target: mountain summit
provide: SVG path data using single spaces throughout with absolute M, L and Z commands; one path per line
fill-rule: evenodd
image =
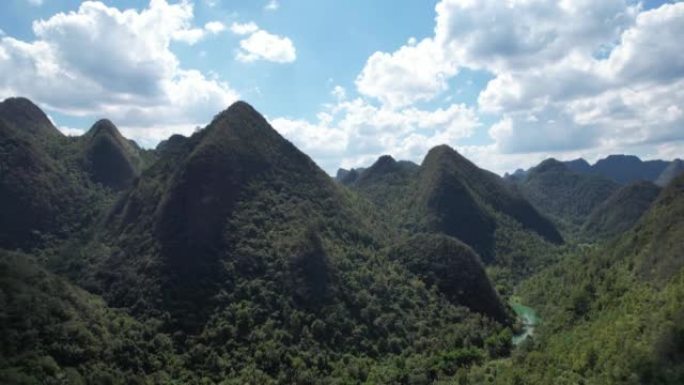
M 115 190 L 121 190 L 131 186 L 134 178 L 138 175 L 141 161 L 138 155 L 138 149 L 122 136 L 114 124 L 106 118 L 96 122 L 83 137 L 85 166 L 93 181 L 104 185 Z

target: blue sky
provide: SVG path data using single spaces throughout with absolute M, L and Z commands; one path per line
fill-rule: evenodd
M 237 98 L 248 101 L 267 117 L 274 127 L 332 174 L 339 167 L 366 166 L 383 153 L 419 162 L 430 147 L 446 142 L 482 166 L 500 173 L 532 165 L 550 155 L 564 160 L 582 156 L 592 161 L 611 153 L 631 153 L 647 158 L 672 158 L 684 156 L 684 58 L 679 41 L 684 34 L 684 4 L 678 2 L 610 0 L 600 1 L 500 0 L 393 0 L 274 0 L 116 1 L 86 2 L 51 0 L 9 0 L 0 4 L 0 98 L 23 94 L 38 103 L 64 132 L 77 135 L 102 116 L 112 119 L 126 135 L 149 147 L 173 133 L 189 134 Z

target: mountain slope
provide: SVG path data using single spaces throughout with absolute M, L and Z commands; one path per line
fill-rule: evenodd
M 3 116 L 0 120 L 0 189 L 0 210 L 3 214 L 0 218 L 0 247 L 12 249 L 17 248 L 29 249 L 45 244 L 55 238 L 61 239 L 80 229 L 93 219 L 108 196 L 106 192 L 90 184 L 86 175 L 70 156 L 75 153 L 73 143 L 59 133 L 52 133 L 53 127 L 46 118 L 43 122 L 49 126 L 38 124 L 29 119 L 12 119 Z M 28 126 L 16 126 L 27 121 Z M 5 122 L 14 121 L 11 126 Z M 58 158 L 59 154 L 67 154 Z
M 62 135 L 50 121 L 45 113 L 28 99 L 20 97 L 8 98 L 0 103 L 0 120 L 9 128 L 20 131 L 34 138 L 54 138 Z
M 680 177 L 663 190 L 651 207 L 632 229 L 602 247 L 582 249 L 524 283 L 521 289 L 523 297 L 540 311 L 543 322 L 535 337 L 540 343 L 531 345 L 513 362 L 497 367 L 497 376 L 489 381 L 495 384 L 508 384 L 514 380 L 531 385 L 554 383 L 639 384 L 681 384 L 684 380 L 684 311 L 681 300 L 684 295 L 684 245 L 682 241 L 684 225 L 684 177 Z M 473 377 L 480 376 L 479 371 L 473 371 Z
M 0 382 L 7 384 L 80 383 L 109 383 L 114 384 L 141 383 L 146 377 L 152 379 L 156 374 L 161 381 L 175 370 L 171 366 L 179 360 L 174 355 L 172 343 L 168 336 L 155 334 L 153 329 L 136 321 L 121 311 L 107 308 L 102 300 L 75 287 L 65 280 L 41 268 L 32 256 L 0 250 Z
M 142 161 L 137 154 L 138 150 L 127 140 L 123 137 L 115 126 L 108 120 L 100 120 L 94 124 L 90 130 L 81 139 L 84 143 L 84 166 L 93 181 L 115 190 L 121 190 L 131 186 L 134 178 L 139 174 L 139 169 Z
M 570 170 L 577 173 L 591 173 L 592 168 L 590 164 L 584 159 L 582 158 L 563 162 L 567 167 Z
M 525 231 L 536 234 L 551 242 L 562 242 L 562 238 L 552 224 L 535 210 L 518 192 L 493 173 L 480 169 L 448 146 L 439 146 L 431 149 L 420 166 L 407 162 L 397 162 L 389 156 L 382 157 L 349 186 L 378 206 L 388 222 L 408 233 L 419 232 L 440 233 L 456 237 L 475 249 L 487 263 L 495 259 L 498 228 L 508 227 L 508 220 Z M 501 217 L 508 218 L 505 222 Z
M 662 187 L 666 186 L 680 175 L 684 174 L 684 160 L 679 159 L 675 159 L 668 165 L 658 177 L 655 183 Z
M 503 323 L 508 322 L 509 317 L 496 292 L 492 289 L 479 257 L 468 246 L 457 240 L 448 236 L 423 234 L 414 236 L 395 246 L 389 252 L 390 258 L 401 261 L 400 263 L 419 276 L 429 285 L 433 285 L 451 301 L 457 304 L 461 304 L 491 317 Z
M 632 227 L 649 208 L 660 192 L 660 188 L 651 182 L 643 181 L 630 184 L 621 188 L 594 209 L 583 226 L 583 231 L 592 238 L 610 237 L 622 233 Z
M 547 159 L 531 170 L 525 180 L 519 186 L 521 191 L 538 209 L 562 222 L 576 226 L 581 225 L 594 208 L 611 196 L 619 187 L 618 183 L 596 175 L 581 174 L 572 171 L 564 164 L 554 159 Z

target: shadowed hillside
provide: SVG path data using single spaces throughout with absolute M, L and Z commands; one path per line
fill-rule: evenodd
M 631 228 L 649 208 L 660 192 L 660 188 L 653 183 L 644 181 L 631 184 L 621 188 L 594 209 L 583 226 L 583 231 L 590 237 L 594 239 L 609 237 L 622 233 Z

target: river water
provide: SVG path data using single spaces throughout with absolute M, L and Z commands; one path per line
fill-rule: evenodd
M 530 336 L 534 334 L 535 327 L 539 324 L 540 320 L 535 310 L 529 307 L 522 304 L 516 302 L 512 302 L 511 306 L 519 319 L 523 326 L 523 331 L 519 334 L 514 336 L 512 341 L 514 345 L 518 345 Z

